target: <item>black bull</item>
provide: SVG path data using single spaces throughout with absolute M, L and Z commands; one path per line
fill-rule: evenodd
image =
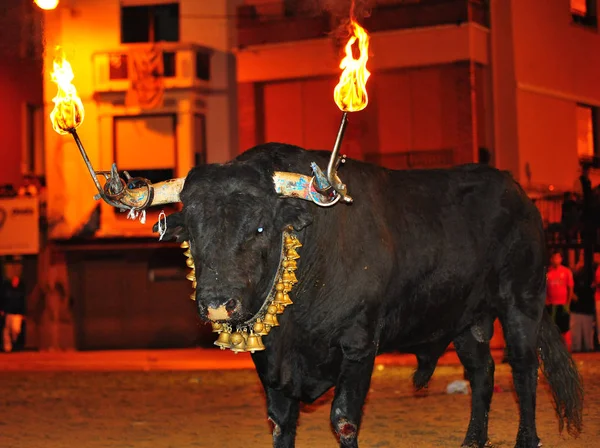
M 269 291 L 279 259 L 282 231 L 291 224 L 303 244 L 297 272 L 298 282 L 292 293 L 293 304 L 280 318 L 280 325 L 264 338 L 266 349 L 251 356 L 265 391 L 275 447 L 293 447 L 300 401 L 312 402 L 332 387 L 336 387 L 330 419 L 342 447 L 358 447 L 357 436 L 376 354 L 393 351 L 416 354 L 419 364 L 413 380 L 417 389 L 426 386 L 442 353 L 453 341 L 472 388 L 472 413 L 463 446 L 482 447 L 487 443 L 488 417 L 494 382 L 494 365 L 489 345 L 496 317 L 503 326 L 520 412 L 516 447 L 531 448 L 538 446 L 535 418 L 538 353 L 554 399 L 561 429 L 565 421 L 569 432 L 576 435 L 581 430 L 582 388 L 579 374 L 556 329 L 544 311 L 546 254 L 542 221 L 535 206 L 509 174 L 479 165 L 424 171 L 394 171 L 351 160 L 339 172 L 354 198 L 354 204 L 322 208 L 301 199 L 279 197 L 274 190 L 272 176 L 275 170 L 309 175 L 312 160 L 325 167 L 329 153 L 307 151 L 293 146 L 273 143 L 253 148 L 228 163 L 195 167 L 188 175 L 181 196 L 183 210 L 167 217 L 167 239 L 190 240 L 198 280 L 197 302 L 200 315 L 206 319 L 208 307 L 226 304 L 234 324 L 255 314 Z

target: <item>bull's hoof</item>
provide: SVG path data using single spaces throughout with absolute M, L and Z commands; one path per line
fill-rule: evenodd
M 541 441 L 538 441 L 537 445 L 531 445 L 536 447 L 538 448 L 541 448 L 543 445 Z M 527 446 L 522 444 L 518 444 L 514 446 L 516 447 L 514 448 L 519 448 Z
M 473 442 L 469 444 L 465 444 L 461 445 L 461 448 L 494 448 L 494 447 L 489 440 L 487 440 L 484 445 L 481 445 L 477 442 Z

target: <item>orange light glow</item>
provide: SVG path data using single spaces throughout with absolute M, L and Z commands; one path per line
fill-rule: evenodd
M 34 0 L 34 3 L 40 8 L 44 10 L 52 10 L 54 9 L 58 6 L 59 0 Z
M 53 99 L 55 106 L 50 115 L 50 117 L 54 130 L 61 135 L 65 135 L 80 126 L 84 118 L 84 109 L 82 101 L 78 96 L 75 86 L 72 83 L 74 76 L 70 63 L 65 58 L 61 51 L 61 56 L 56 58 L 53 63 L 52 81 L 56 83 L 58 87 L 57 95 Z
M 338 83 L 334 90 L 334 99 L 338 107 L 345 112 L 350 112 L 359 111 L 365 108 L 368 103 L 368 97 L 366 87 L 366 83 L 370 75 L 366 65 L 368 59 L 369 37 L 368 33 L 352 19 L 349 26 L 352 28 L 352 35 L 345 47 L 345 55 L 340 64 L 340 68 L 344 70 L 341 75 Z M 358 45 L 359 55 L 358 60 L 354 58 L 352 46 L 358 41 Z

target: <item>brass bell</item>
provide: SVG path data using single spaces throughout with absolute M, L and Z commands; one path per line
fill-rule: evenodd
M 231 344 L 231 333 L 230 333 L 225 330 L 223 330 L 219 335 L 217 340 L 214 344 L 218 346 L 223 350 L 227 349 L 225 348 L 230 348 Z
M 197 285 L 197 281 L 195 280 L 193 280 L 192 283 L 193 288 L 196 289 Z
M 243 335 L 239 331 L 232 334 L 230 340 L 231 344 L 230 349 L 236 353 L 242 352 L 246 351 L 246 343 Z
M 273 301 L 274 304 L 276 305 L 283 302 L 284 298 L 284 293 L 282 292 L 277 292 Z
M 212 322 L 212 332 L 215 332 L 220 333 L 222 330 L 223 332 L 223 326 L 221 323 L 217 322 Z
M 193 293 L 189 295 L 190 299 L 195 301 L 196 299 L 196 295 L 197 294 Z
M 257 319 L 257 320 L 253 326 L 253 331 L 256 335 L 263 336 L 268 334 L 271 327 L 267 327 L 260 319 Z
M 276 302 L 278 305 L 282 305 L 285 307 L 293 304 L 293 301 L 292 301 L 287 293 L 282 293 L 281 297 L 276 296 Z
M 300 241 L 296 238 L 293 238 L 293 248 L 299 248 L 303 246 Z
M 283 292 L 286 293 L 290 292 L 291 291 L 293 286 L 291 282 L 288 280 L 283 282 L 284 286 Z
M 191 258 L 192 256 L 191 252 L 189 249 L 185 251 L 184 254 L 186 257 Z
M 294 260 L 287 260 L 283 262 L 283 267 L 288 271 L 292 271 L 297 270 L 297 262 Z
M 190 246 L 189 247 L 189 242 L 187 241 L 183 241 L 180 246 L 180 247 L 184 249 L 188 249 Z
M 247 340 L 246 345 L 246 351 L 253 353 L 256 351 L 260 351 L 265 350 L 265 347 L 260 336 L 253 333 L 250 333 Z
M 231 344 L 237 346 L 238 346 L 244 343 L 244 338 L 242 334 L 238 331 L 232 333 L 230 339 Z
M 278 292 L 273 302 L 276 305 L 283 305 L 284 307 L 293 304 L 288 294 L 282 292 Z
M 289 259 L 296 260 L 294 259 L 299 259 L 300 257 L 294 248 L 292 248 L 287 250 L 286 257 Z
M 195 267 L 194 262 L 195 261 L 191 258 L 187 258 L 186 261 L 186 265 L 191 268 L 193 268 Z
M 268 311 L 264 318 L 264 324 L 273 327 L 279 326 L 276 315 L 277 309 L 278 308 L 272 305 L 268 307 Z
M 284 271 L 282 278 L 284 283 L 287 282 L 291 284 L 294 284 L 298 282 L 297 278 L 293 272 Z
M 193 269 L 191 272 L 186 275 L 186 279 L 187 279 L 193 282 L 196 281 L 195 272 Z
M 285 311 L 285 307 L 284 305 L 279 303 L 279 304 L 276 305 L 277 309 L 277 314 L 281 314 Z
M 281 292 L 283 292 L 285 287 L 282 281 L 279 281 L 276 285 L 276 291 Z

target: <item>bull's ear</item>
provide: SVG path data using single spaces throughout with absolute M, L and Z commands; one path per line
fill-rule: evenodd
M 279 205 L 277 215 L 278 222 L 282 230 L 291 225 L 296 231 L 300 231 L 311 224 L 313 220 L 312 214 L 310 212 L 307 202 L 293 198 L 282 198 L 278 200 Z
M 176 212 L 171 214 L 166 217 L 166 231 L 163 237 L 163 240 L 168 241 L 174 240 L 178 242 L 189 240 L 189 236 L 185 227 L 184 223 L 184 219 L 183 212 Z M 157 222 L 153 226 L 152 231 L 158 234 L 159 230 L 159 222 Z

